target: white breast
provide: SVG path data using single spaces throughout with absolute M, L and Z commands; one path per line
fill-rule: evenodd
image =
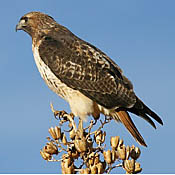
M 57 78 L 52 72 L 48 66 L 44 63 L 40 57 L 38 50 L 38 47 L 33 47 L 33 44 L 32 46 L 33 53 L 34 55 L 34 59 L 36 63 L 38 69 L 41 75 L 41 76 L 44 80 L 50 89 L 60 96 L 66 100 L 67 100 L 66 96 L 67 96 L 66 92 L 71 88 L 68 87 Z
M 32 46 L 34 57 L 37 67 L 42 77 L 50 89 L 56 93 L 58 95 L 67 101 L 68 101 L 69 104 L 72 112 L 75 116 L 79 116 L 80 117 L 84 120 L 88 114 L 89 115 L 90 115 L 94 113 L 94 104 L 92 100 L 85 96 L 80 92 L 76 90 L 74 90 L 70 88 L 65 84 L 60 81 L 52 72 L 48 66 L 44 63 L 40 57 L 37 47 Z

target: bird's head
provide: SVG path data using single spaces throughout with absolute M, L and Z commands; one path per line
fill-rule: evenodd
M 31 36 L 33 37 L 36 33 L 46 31 L 55 26 L 56 24 L 55 20 L 50 16 L 40 12 L 31 12 L 26 14 L 22 17 L 21 18 L 19 22 L 16 26 L 16 31 L 21 30 L 25 31 L 26 32 Z

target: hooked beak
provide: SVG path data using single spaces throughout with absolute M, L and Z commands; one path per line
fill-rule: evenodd
M 24 21 L 25 20 L 20 20 L 18 24 L 16 26 L 16 32 L 19 30 L 23 30 L 25 26 Z
M 16 25 L 16 33 L 18 30 L 22 30 L 22 26 L 20 22 Z

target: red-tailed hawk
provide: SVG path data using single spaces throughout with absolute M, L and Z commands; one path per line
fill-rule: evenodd
M 134 93 L 132 83 L 124 76 L 122 71 L 117 64 L 113 61 L 103 52 L 94 46 L 84 41 L 76 36 L 65 27 L 59 24 L 51 17 L 40 12 L 30 12 L 22 17 L 16 27 L 16 30 L 22 30 L 28 33 L 32 38 L 32 48 L 35 61 L 39 71 L 42 77 L 50 89 L 67 101 L 69 104 L 72 112 L 75 116 L 79 116 L 81 119 L 85 119 L 88 115 L 92 115 L 94 118 L 98 118 L 101 113 L 114 118 L 114 120 L 122 122 L 135 139 L 142 145 L 146 146 L 146 144 L 130 117 L 128 113 L 129 112 L 133 113 L 141 117 L 151 124 L 155 129 L 156 127 L 150 116 L 158 122 L 163 125 L 163 123 L 159 116 L 147 107 Z

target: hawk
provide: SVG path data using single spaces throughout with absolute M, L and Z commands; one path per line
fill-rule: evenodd
M 124 125 L 139 144 L 147 146 L 143 138 L 137 129 L 128 112 L 135 114 L 143 118 L 155 128 L 157 128 L 151 118 L 155 119 L 159 123 L 163 125 L 161 118 L 144 104 L 136 95 L 134 92 L 132 83 L 128 78 L 124 76 L 122 71 L 119 66 L 102 51 L 91 44 L 81 39 L 75 35 L 65 27 L 59 24 L 49 15 L 39 12 L 30 12 L 22 17 L 16 27 L 16 30 L 22 30 L 28 33 L 32 38 L 32 48 L 35 61 L 38 69 L 42 77 L 50 89 L 69 103 L 72 113 L 84 120 L 88 115 L 92 115 L 96 119 L 102 114 L 112 117 L 115 120 L 124 124 Z

